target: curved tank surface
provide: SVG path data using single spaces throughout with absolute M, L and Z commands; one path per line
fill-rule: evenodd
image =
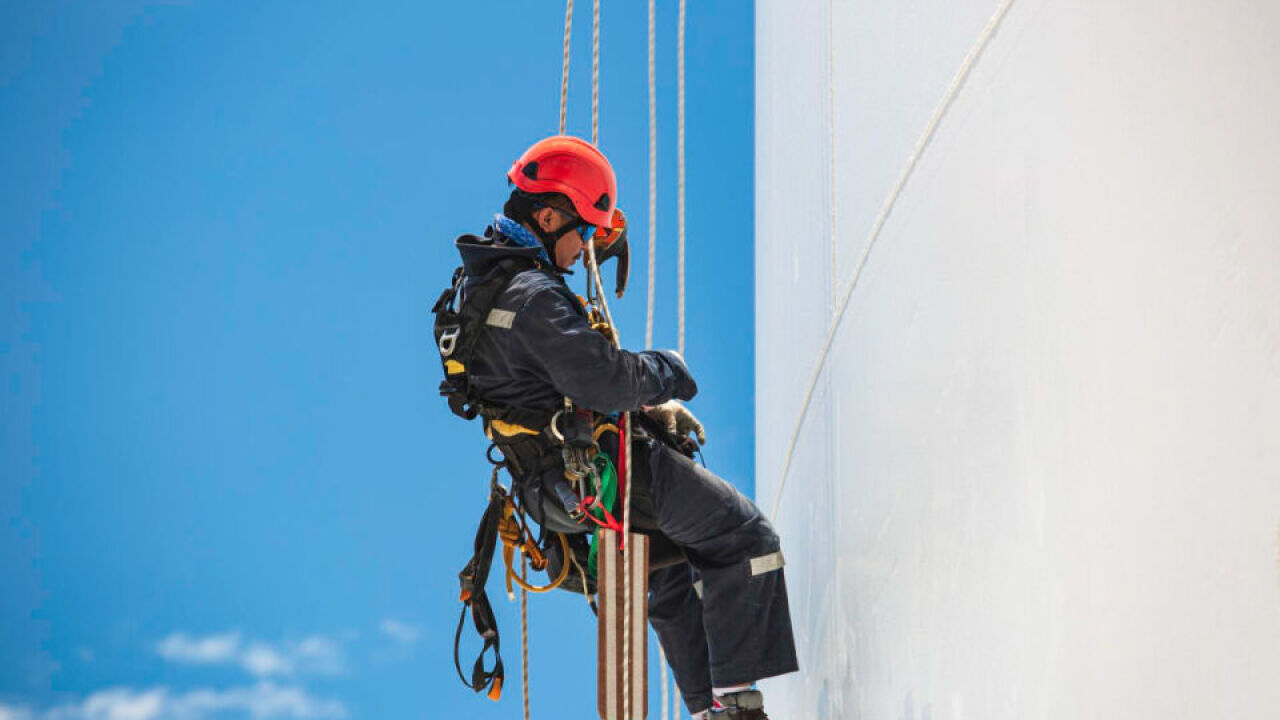
M 757 497 L 782 534 L 803 672 L 763 683 L 770 716 L 795 719 L 1216 718 L 1271 720 L 1280 716 L 1280 114 L 1280 4 L 1272 2 L 1126 3 L 1014 0 L 994 27 L 1000 1 L 762 2 L 757 7 L 756 123 Z M 993 29 L 876 233 L 873 229 L 936 110 L 986 29 Z M 847 305 L 841 303 L 865 258 Z

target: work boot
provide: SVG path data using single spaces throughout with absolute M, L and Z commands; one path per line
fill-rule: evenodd
M 715 704 L 710 713 L 710 720 L 768 720 L 768 716 L 764 713 L 762 693 L 757 690 L 743 690 L 715 698 Z

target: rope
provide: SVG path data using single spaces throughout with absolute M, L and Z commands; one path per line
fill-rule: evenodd
M 625 549 L 623 570 L 624 574 L 624 591 L 623 660 L 623 720 L 631 720 L 632 671 L 631 662 L 632 590 L 632 573 L 627 566 L 630 554 L 633 550 L 629 542 L 630 518 L 631 514 L 632 468 L 634 461 L 632 454 L 632 424 L 630 414 L 624 414 L 625 426 L 624 441 L 626 449 L 626 458 L 623 513 L 622 541 L 620 548 L 625 542 Z
M 528 591 L 524 589 L 522 584 L 520 600 L 520 606 L 522 637 L 522 693 L 524 720 L 530 720 L 529 681 L 529 655 L 528 616 L 527 612 L 528 606 Z M 521 571 L 520 576 L 522 581 L 527 582 L 527 560 L 522 553 L 521 560 Z
M 678 335 L 677 350 L 683 356 L 685 349 L 685 163 L 685 28 L 686 0 L 680 0 L 679 7 L 678 42 L 678 227 Z
M 783 469 L 772 507 L 771 519 L 776 520 L 782 495 L 794 456 L 799 434 L 804 424 L 817 383 L 824 367 L 836 334 L 867 261 L 905 185 L 912 175 L 920 159 L 973 67 L 989 43 L 1015 0 L 1003 0 L 961 65 L 908 159 L 907 163 L 881 208 L 870 231 L 864 252 L 856 266 L 830 326 L 810 379 L 785 457 Z
M 546 570 L 548 561 L 529 532 L 522 513 L 520 521 L 515 518 L 515 507 L 512 501 L 508 498 L 498 525 L 498 533 L 503 546 L 503 558 L 506 571 L 506 586 L 509 597 L 514 599 L 513 582 L 525 591 L 536 593 L 545 593 L 557 588 L 567 579 L 569 566 L 563 564 L 557 577 L 544 586 L 535 586 L 526 581 L 523 574 L 517 575 L 514 568 L 514 553 L 520 551 L 522 561 L 529 559 L 534 570 Z M 566 536 L 562 533 L 557 533 L 562 554 L 566 555 L 570 554 L 570 546 Z
M 568 562 L 563 563 L 559 576 L 546 586 L 532 586 L 527 579 L 528 565 L 532 564 L 535 570 L 545 569 L 548 563 L 528 533 L 527 526 L 514 518 L 512 501 L 508 498 L 498 529 L 499 536 L 504 545 L 503 552 L 508 596 L 514 600 L 512 584 L 513 580 L 520 588 L 522 695 L 525 720 L 530 720 L 529 679 L 528 594 L 547 592 L 562 584 L 568 576 L 569 566 Z M 558 533 L 563 556 L 577 564 L 565 535 Z M 520 550 L 520 570 L 517 576 L 513 568 L 513 555 L 516 550 Z M 495 466 L 493 483 L 496 481 L 497 470 Z M 579 567 L 584 583 L 586 576 Z
M 668 680 L 667 663 L 665 654 L 660 644 L 658 650 L 661 680 L 661 696 L 662 716 L 663 720 L 669 720 L 668 707 Z
M 598 130 L 599 102 L 599 47 L 600 25 L 600 0 L 594 0 L 593 4 L 592 77 L 592 144 L 598 146 L 599 135 Z
M 677 54 L 678 80 L 677 114 L 678 118 L 677 158 L 678 168 L 678 326 L 677 351 L 683 356 L 685 352 L 686 263 L 685 258 L 686 239 L 685 224 L 686 208 L 685 197 L 685 74 L 686 0 L 680 0 L 678 20 L 678 50 Z M 668 718 L 667 698 L 668 694 L 666 656 L 659 647 L 662 681 L 663 720 Z M 673 693 L 672 711 L 675 718 L 679 717 L 677 693 Z
M 623 696 L 623 718 L 628 720 L 631 716 L 631 622 L 631 572 L 624 570 L 623 647 L 622 685 L 624 689 Z M 625 465 L 622 531 L 620 541 L 620 547 L 624 546 L 628 537 L 630 527 L 632 471 L 634 460 L 631 456 L 632 426 L 629 412 L 624 412 L 622 418 L 625 427 L 623 435 L 620 439 L 621 448 L 625 448 L 627 461 Z M 621 349 L 620 334 L 613 322 L 606 298 L 593 243 L 586 243 L 589 264 L 589 275 L 601 304 L 601 309 L 608 324 L 613 327 L 612 340 L 616 348 Z
M 562 77 L 560 101 L 559 134 L 564 135 L 566 131 L 567 104 L 570 61 L 570 46 L 573 10 L 573 0 L 567 0 L 566 7 L 563 46 Z
M 653 349 L 653 339 L 656 265 L 657 189 L 657 147 L 655 45 L 655 1 L 648 0 L 648 85 L 649 107 L 649 216 L 648 293 L 646 313 L 645 349 Z M 684 60 L 686 1 L 681 0 L 679 4 L 678 37 L 678 141 L 677 145 L 678 165 L 678 332 L 677 351 L 683 355 L 685 330 L 685 200 L 684 83 Z M 668 706 L 668 665 L 663 648 L 659 645 L 659 662 L 662 692 L 662 718 L 666 720 L 670 717 Z M 670 707 L 679 718 L 677 695 Z M 627 523 L 624 512 L 624 525 Z
M 624 572 L 624 617 L 628 619 L 624 624 L 623 651 L 623 717 L 629 719 L 631 711 L 630 615 L 631 611 L 631 572 Z M 600 0 L 593 0 L 592 59 L 592 144 L 599 146 L 599 48 L 600 26 Z M 616 348 L 621 348 L 619 331 L 613 321 L 607 302 L 594 249 L 594 243 L 587 242 L 586 246 L 590 269 L 590 280 L 595 286 L 605 320 L 613 330 L 612 339 Z M 630 508 L 632 460 L 630 456 L 631 444 L 631 425 L 629 413 L 623 413 L 626 434 L 620 440 L 626 449 L 627 457 L 625 481 L 622 536 L 620 540 L 620 548 L 626 541 L 630 526 Z
M 630 618 L 631 608 L 631 572 L 624 572 L 624 606 L 623 659 L 623 717 L 629 719 L 631 708 Z M 592 86 L 592 145 L 598 145 L 599 77 L 599 30 L 600 0 L 593 0 Z M 630 455 L 631 445 L 631 425 L 629 414 L 624 412 L 625 436 L 620 439 L 627 454 L 625 476 L 622 535 L 620 539 L 620 548 L 626 543 L 630 525 L 630 507 L 632 459 Z M 609 310 L 594 250 L 594 243 L 587 243 L 588 257 L 591 265 L 590 274 L 606 320 L 613 330 L 612 337 L 615 347 L 620 349 L 620 335 Z
M 646 328 L 646 348 L 652 345 L 652 315 L 654 291 L 656 190 L 656 109 L 654 71 L 654 2 L 650 0 L 649 7 L 650 173 L 650 199 L 649 318 Z M 593 145 L 599 145 L 599 66 L 600 0 L 593 0 L 592 43 L 592 100 L 591 139 Z M 630 648 L 631 572 L 624 572 L 624 615 L 628 620 L 624 625 L 623 652 L 624 718 L 630 718 L 631 691 L 630 686 Z M 567 0 L 564 35 L 559 129 L 562 136 L 566 130 L 567 104 L 573 0 Z M 683 50 L 684 0 L 681 0 L 681 117 L 680 175 L 681 189 L 680 321 L 681 351 L 683 346 Z M 521 602 L 524 717 L 529 720 L 527 634 L 527 594 L 525 578 L 526 556 L 521 555 Z M 629 413 L 624 413 L 625 437 L 621 439 L 627 453 L 623 513 L 622 544 L 626 541 L 630 529 L 631 459 L 631 425 Z M 586 243 L 590 270 L 590 281 L 594 283 L 605 319 L 613 330 L 612 337 L 615 347 L 620 348 L 620 337 L 609 310 L 594 250 L 594 243 Z M 584 596 L 590 604 L 590 597 L 585 588 L 586 577 L 575 557 L 573 561 L 583 579 Z M 663 701 L 665 714 L 666 686 L 664 663 L 663 668 Z
M 678 162 L 678 329 L 677 350 L 683 356 L 685 352 L 685 306 L 686 300 L 685 265 L 685 245 L 686 241 L 685 226 L 685 50 L 686 0 L 680 0 L 678 20 L 678 95 L 677 104 L 678 126 L 677 152 Z M 667 699 L 666 664 L 665 657 L 660 651 L 660 659 L 662 663 L 663 687 L 663 719 L 667 718 L 666 697 Z M 679 719 L 678 693 L 673 693 L 672 704 L 673 717 Z
M 577 559 L 576 553 L 571 552 L 568 556 L 574 567 L 577 570 L 582 581 L 582 593 L 588 605 L 594 609 L 595 607 L 587 587 L 587 574 Z
M 657 145 L 656 112 L 655 47 L 655 0 L 648 1 L 648 88 L 649 110 L 649 206 L 648 293 L 645 338 L 645 349 L 652 349 L 655 290 L 656 259 Z
M 559 121 L 559 134 L 563 136 L 566 132 L 568 90 L 573 9 L 573 0 L 566 0 L 565 20 L 563 37 L 562 74 Z M 525 589 L 525 574 L 526 558 L 522 553 L 521 558 L 521 611 L 522 633 L 522 672 L 524 720 L 530 720 L 528 677 L 527 603 L 528 590 Z M 580 569 L 585 595 L 586 576 Z M 567 558 L 573 553 L 566 553 Z

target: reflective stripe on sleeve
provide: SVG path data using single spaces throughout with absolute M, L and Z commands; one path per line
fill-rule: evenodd
M 750 559 L 751 572 L 752 576 L 760 575 L 772 571 L 778 570 L 784 567 L 785 563 L 781 550 L 772 553 Z
M 497 309 L 493 309 L 486 318 L 486 325 L 507 329 L 511 329 L 516 314 L 514 311 Z

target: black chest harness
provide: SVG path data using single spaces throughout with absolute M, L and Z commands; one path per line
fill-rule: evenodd
M 487 422 L 495 419 L 517 424 L 537 426 L 544 425 L 550 416 L 546 412 L 489 403 L 478 397 L 472 388 L 468 374 L 481 332 L 500 295 L 520 272 L 541 267 L 539 263 L 529 258 L 507 257 L 496 261 L 483 276 L 466 276 L 463 266 L 455 269 L 450 286 L 443 291 L 431 309 L 435 316 L 433 332 L 444 375 L 439 387 L 440 394 L 446 398 L 451 411 L 467 421 L 481 415 Z
M 444 376 L 438 388 L 453 413 L 468 421 L 481 416 L 486 434 L 503 453 L 504 460 L 489 459 L 495 465 L 490 499 L 474 538 L 473 554 L 459 575 L 462 609 L 455 636 L 454 659 L 459 676 L 470 689 L 487 693 L 494 701 L 500 696 L 505 673 L 501 657 L 497 623 L 485 589 L 497 542 L 502 518 L 513 497 L 497 484 L 498 467 L 507 466 L 514 478 L 539 469 L 548 460 L 555 460 L 550 436 L 543 431 L 553 420 L 551 411 L 495 404 L 478 397 L 469 376 L 480 336 L 499 298 L 518 273 L 533 269 L 547 272 L 539 262 L 529 257 L 508 256 L 495 260 L 482 275 L 467 275 L 463 266 L 455 269 L 449 287 L 445 288 L 431 309 L 435 316 L 433 332 Z M 468 608 L 476 630 L 484 644 L 467 678 L 457 657 Z M 485 654 L 492 648 L 493 666 L 485 668 Z M 479 238 L 464 236 L 459 242 L 481 242 Z M 567 569 L 568 558 L 560 557 L 561 566 Z M 577 578 L 579 587 L 589 579 Z

